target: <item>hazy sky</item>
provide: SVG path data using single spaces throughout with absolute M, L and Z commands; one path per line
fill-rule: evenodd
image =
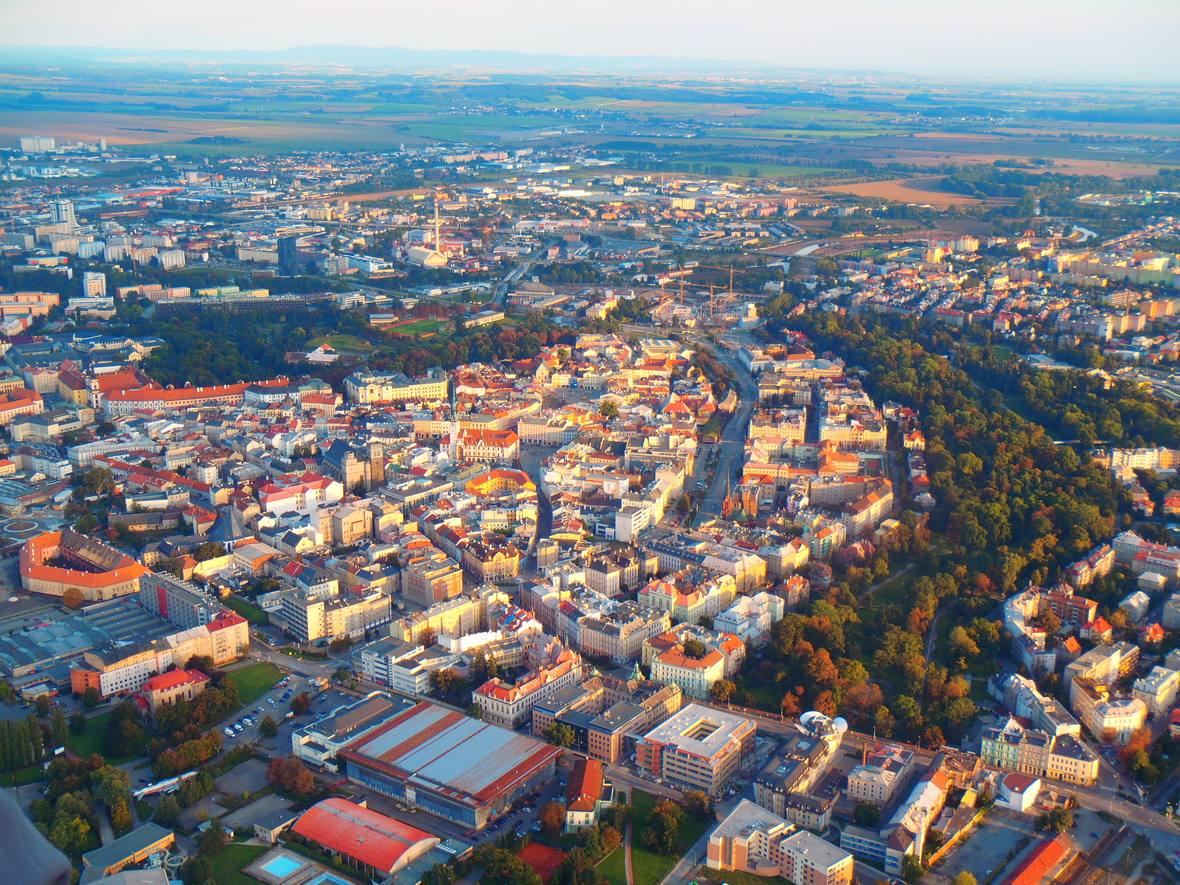
M 494 49 L 565 54 L 690 56 L 778 63 L 788 67 L 866 69 L 973 76 L 1180 81 L 1180 0 L 748 0 L 744 3 L 695 0 L 412 0 L 200 0 L 186 3 L 167 0 L 0 0 L 0 43 L 34 45 L 146 46 L 161 49 L 275 49 L 319 43 L 439 49 Z

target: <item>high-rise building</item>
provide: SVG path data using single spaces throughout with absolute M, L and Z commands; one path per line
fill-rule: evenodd
M 83 295 L 86 297 L 105 297 L 107 293 L 107 283 L 105 273 L 99 272 L 84 272 L 82 281 L 83 289 Z
M 19 141 L 21 151 L 25 153 L 42 153 L 52 151 L 56 149 L 56 145 L 54 137 L 48 136 L 21 136 Z
M 278 261 L 280 273 L 285 276 L 293 276 L 297 274 L 299 261 L 298 254 L 298 236 L 283 236 L 278 239 Z
M 66 225 L 72 228 L 77 225 L 73 202 L 66 200 L 56 200 L 51 205 L 52 219 L 55 224 L 61 224 Z

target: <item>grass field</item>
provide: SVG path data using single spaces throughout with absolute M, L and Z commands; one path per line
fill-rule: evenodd
M 257 880 L 240 871 L 269 850 L 271 846 L 253 845 L 235 842 L 229 844 L 219 853 L 211 857 L 211 867 L 212 879 L 220 885 L 257 885 Z
M 620 845 L 617 849 L 600 861 L 596 868 L 599 873 L 606 878 L 611 885 L 626 885 L 625 856 L 625 848 Z
M 80 735 L 70 734 L 67 740 L 67 748 L 76 755 L 86 757 L 95 754 L 103 755 L 111 764 L 120 764 L 135 758 L 146 753 L 148 739 L 145 733 L 141 749 L 137 752 L 121 757 L 107 757 L 104 748 L 106 730 L 113 713 L 109 711 L 90 718 L 87 723 L 86 731 Z
M 7 772 L 0 776 L 0 785 L 12 787 L 40 782 L 43 778 L 43 770 L 40 765 L 34 765 L 26 768 L 11 772 Z
M 446 328 L 446 322 L 441 320 L 429 318 L 423 318 L 390 328 L 394 334 L 412 337 L 418 337 L 436 334 Z
M 680 828 L 678 850 L 671 856 L 661 855 L 640 846 L 640 834 L 647 828 L 651 812 L 658 800 L 650 794 L 636 789 L 632 795 L 633 842 L 632 855 L 632 869 L 636 885 L 656 885 L 664 879 L 680 858 L 708 828 L 709 824 L 686 813 Z
M 268 662 L 258 662 L 228 673 L 228 677 L 237 687 L 240 701 L 244 706 L 252 703 L 264 694 L 278 682 L 282 675 L 278 667 Z
M 309 349 L 325 344 L 342 353 L 369 353 L 375 349 L 374 345 L 356 336 L 342 333 L 319 336 L 310 340 L 307 345 Z
M 224 600 L 226 605 L 232 610 L 246 618 L 253 625 L 265 625 L 269 623 L 269 618 L 263 610 L 249 601 L 237 596 L 230 596 Z

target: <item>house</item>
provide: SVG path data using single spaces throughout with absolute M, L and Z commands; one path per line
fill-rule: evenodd
M 1017 772 L 1011 772 L 1000 778 L 996 799 L 997 804 L 1010 810 L 1023 813 L 1027 811 L 1034 806 L 1042 785 L 1040 778 Z
M 566 814 L 565 821 L 565 832 L 573 832 L 596 824 L 600 813 L 614 804 L 614 792 L 613 785 L 605 779 L 603 765 L 599 760 L 579 757 L 574 766 L 567 785 L 565 799 Z

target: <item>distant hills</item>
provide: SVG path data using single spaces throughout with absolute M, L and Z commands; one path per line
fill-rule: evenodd
M 258 66 L 305 66 L 403 70 L 443 67 L 511 72 L 559 71 L 697 73 L 735 73 L 746 71 L 765 73 L 776 68 L 765 64 L 690 57 L 642 56 L 576 56 L 544 53 L 468 50 L 423 50 L 398 47 L 374 47 L 324 44 L 293 47 L 279 50 L 158 50 L 147 48 L 64 47 L 42 46 L 0 46 L 0 64 L 77 65 L 81 64 L 210 65 L 231 68 Z

